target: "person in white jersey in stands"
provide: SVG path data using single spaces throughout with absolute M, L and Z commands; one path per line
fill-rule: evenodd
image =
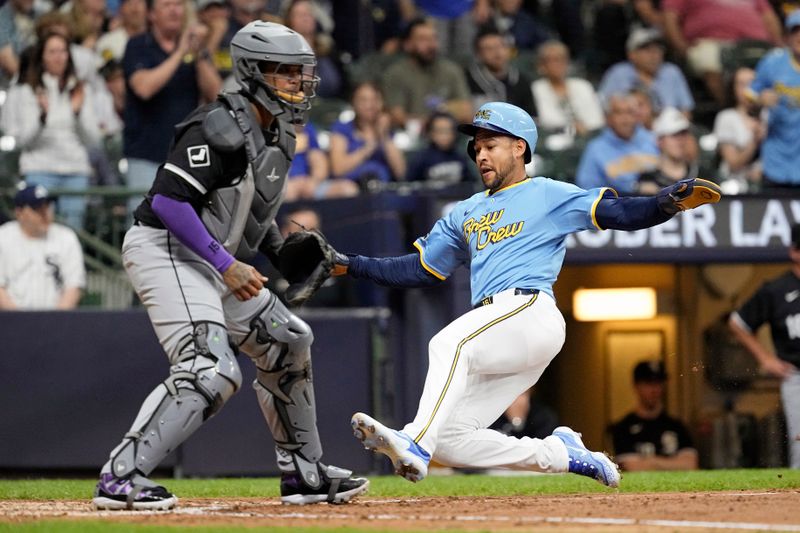
M 72 309 L 78 305 L 86 277 L 82 249 L 75 233 L 72 229 L 54 222 L 53 198 L 43 186 L 25 186 L 14 195 L 15 219 L 0 226 L 0 310 Z

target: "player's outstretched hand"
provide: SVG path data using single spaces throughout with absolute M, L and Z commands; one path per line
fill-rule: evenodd
M 263 288 L 268 279 L 265 277 L 252 266 L 235 260 L 225 271 L 222 276 L 225 283 L 239 301 L 246 301 L 257 295 Z
M 717 185 L 710 181 L 699 178 L 688 178 L 677 182 L 673 185 L 664 188 L 658 194 L 658 200 L 659 206 L 663 212 L 671 215 L 706 204 L 719 202 L 721 195 L 721 190 Z
M 347 274 L 350 262 L 350 258 L 346 255 L 339 252 L 335 252 L 334 259 L 334 265 L 331 272 L 331 276 L 341 276 Z

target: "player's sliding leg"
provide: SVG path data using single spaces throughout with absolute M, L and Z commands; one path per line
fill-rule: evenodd
M 257 309 L 246 302 L 234 311 L 247 319 L 232 316 L 232 322 L 247 325 L 241 332 L 240 349 L 254 360 L 258 372 L 254 386 L 262 411 L 276 443 L 278 465 L 282 472 L 281 483 L 281 500 L 288 504 L 303 504 L 323 502 L 342 503 L 366 491 L 370 483 L 365 478 L 354 477 L 350 471 L 321 463 L 322 448 L 317 427 L 310 352 L 313 335 L 308 325 L 288 310 L 274 294 Z M 240 331 L 239 326 L 233 325 L 233 331 Z
M 427 470 L 427 455 L 444 464 L 467 467 L 499 467 L 554 472 L 572 471 L 597 478 L 590 465 L 584 472 L 581 468 L 592 459 L 594 467 L 608 473 L 603 483 L 613 485 L 616 466 L 601 454 L 591 454 L 566 431 L 543 439 L 515 439 L 487 429 L 514 400 L 537 381 L 564 342 L 564 322 L 551 297 L 541 294 L 537 296 L 503 295 L 494 298 L 494 303 L 474 310 L 454 321 L 432 339 L 429 352 L 429 368 L 416 418 L 399 433 L 358 412 L 352 421 L 355 434 L 366 446 L 389 457 L 398 473 L 413 481 L 422 480 Z
M 373 440 L 370 429 L 373 424 L 363 427 L 359 424 L 360 414 L 355 415 L 352 420 L 355 436 L 367 446 L 390 457 L 398 473 L 413 481 L 418 481 L 425 476 L 426 469 L 420 468 L 420 461 L 427 455 L 435 458 L 439 430 L 457 405 L 472 394 L 468 384 L 471 375 L 487 373 L 527 372 L 530 365 L 528 351 L 523 347 L 528 341 L 547 345 L 547 361 L 551 360 L 563 343 L 563 320 L 559 314 L 553 315 L 549 304 L 536 305 L 537 295 L 510 295 L 495 298 L 495 303 L 475 309 L 458 318 L 433 337 L 429 344 L 429 367 L 415 420 L 403 427 L 400 439 L 410 438 L 414 445 L 403 451 L 398 440 L 386 438 L 386 434 L 379 434 Z M 539 337 L 534 337 L 530 324 L 539 320 L 548 330 Z M 384 442 L 395 443 L 389 448 L 380 445 Z M 409 472 L 408 462 L 416 472 Z M 379 431 L 382 426 L 375 426 Z
M 617 486 L 619 482 L 619 472 L 616 466 L 610 459 L 600 452 L 591 452 L 584 447 L 579 435 L 568 428 L 562 427 L 556 429 L 553 434 L 543 439 L 525 437 L 517 438 L 486 428 L 494 422 L 519 394 L 526 392 L 532 384 L 537 382 L 546 367 L 542 366 L 527 373 L 470 376 L 468 388 L 471 392 L 453 412 L 439 434 L 435 458 L 437 462 L 448 466 L 487 469 L 505 469 L 556 473 L 571 472 L 590 477 L 607 486 Z

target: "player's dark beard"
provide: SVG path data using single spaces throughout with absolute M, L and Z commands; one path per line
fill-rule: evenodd
M 511 172 L 512 168 L 510 164 L 507 168 L 493 168 L 494 174 L 493 178 L 488 182 L 484 180 L 484 186 L 489 190 L 490 194 L 493 193 L 504 186 L 506 180 Z

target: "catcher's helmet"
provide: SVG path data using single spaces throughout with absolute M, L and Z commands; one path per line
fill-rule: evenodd
M 458 127 L 459 131 L 474 138 L 468 142 L 467 150 L 471 159 L 475 160 L 474 137 L 479 129 L 490 130 L 524 140 L 527 146 L 524 157 L 525 164 L 530 163 L 538 138 L 538 133 L 535 123 L 529 114 L 519 107 L 503 102 L 489 102 L 480 107 L 476 113 L 471 124 L 462 124 Z
M 231 53 L 235 78 L 242 90 L 274 116 L 289 113 L 289 120 L 294 123 L 304 123 L 308 111 L 315 96 L 319 78 L 316 74 L 316 59 L 313 51 L 305 39 L 298 33 L 282 25 L 270 22 L 254 21 L 239 30 L 231 41 Z M 280 69 L 288 65 L 300 66 L 302 72 L 299 90 L 295 92 L 283 91 L 268 83 L 263 74 L 275 74 L 280 76 Z

